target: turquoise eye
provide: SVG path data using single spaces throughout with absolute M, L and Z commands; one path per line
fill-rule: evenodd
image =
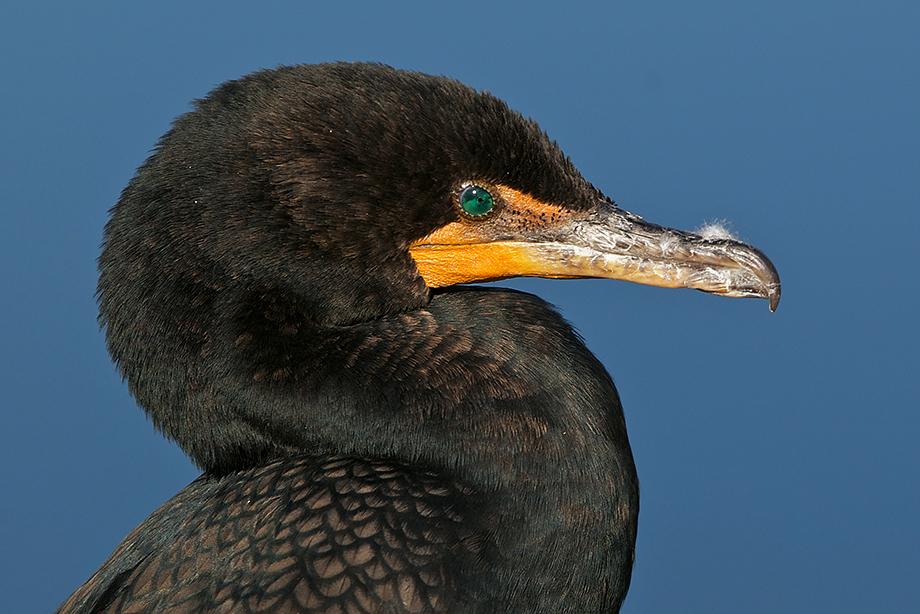
M 472 216 L 481 216 L 491 211 L 494 206 L 494 200 L 491 194 L 485 189 L 479 186 L 471 185 L 463 189 L 459 197 L 459 202 L 463 210 L 468 214 Z

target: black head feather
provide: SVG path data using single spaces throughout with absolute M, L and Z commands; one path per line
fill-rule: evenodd
M 428 308 L 431 296 L 407 252 L 408 244 L 458 217 L 451 195 L 458 184 L 471 179 L 500 182 L 548 201 L 575 208 L 596 199 L 596 192 L 538 127 L 487 93 L 480 93 L 456 81 L 370 64 L 330 64 L 265 70 L 221 86 L 178 119 L 125 190 L 106 229 L 99 287 L 100 308 L 109 346 L 134 395 L 161 428 L 206 469 L 226 470 L 323 443 L 330 435 L 314 425 L 306 436 L 279 432 L 270 417 L 279 411 L 264 388 L 286 386 L 274 403 L 292 399 L 308 405 L 321 387 L 330 386 L 335 374 L 321 375 L 327 363 L 340 370 L 341 364 L 327 358 L 325 342 L 340 348 L 356 325 L 383 321 Z M 431 383 L 405 373 L 402 387 L 419 396 Z M 395 339 L 388 359 L 413 358 Z M 331 394 L 342 398 L 344 390 L 375 390 L 357 381 Z M 337 404 L 349 408 L 368 399 L 336 399 Z M 358 380 L 367 375 L 360 369 L 350 372 Z

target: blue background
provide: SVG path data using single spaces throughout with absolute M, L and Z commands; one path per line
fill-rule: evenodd
M 608 281 L 523 280 L 510 283 L 556 303 L 614 375 L 623 398 L 643 494 L 636 569 L 624 612 L 916 612 L 920 598 L 920 417 L 918 413 L 918 234 L 920 222 L 920 3 L 912 2 L 647 1 L 639 2 L 408 3 L 214 2 L 6 2 L 0 10 L 0 177 L 3 220 L 0 224 L 0 465 L 0 599 L 6 612 L 50 612 L 96 569 L 130 530 L 198 474 L 178 449 L 155 433 L 114 372 L 95 321 L 95 261 L 107 210 L 169 123 L 216 84 L 263 67 L 334 60 L 370 60 L 453 77 L 495 94 L 542 125 L 592 182 L 624 207 L 660 224 L 691 230 L 713 219 L 728 219 L 737 235 L 768 253 L 782 275 L 784 299 L 774 315 L 764 301 L 734 300 Z

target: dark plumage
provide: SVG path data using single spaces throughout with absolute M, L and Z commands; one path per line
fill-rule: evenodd
M 778 278 L 765 256 L 746 245 L 662 229 L 619 209 L 586 181 L 541 130 L 497 99 L 450 80 L 366 64 L 334 64 L 263 71 L 219 87 L 178 120 L 123 193 L 106 229 L 99 286 L 100 316 L 112 356 L 153 423 L 186 451 L 205 473 L 133 531 L 100 569 L 58 612 L 617 612 L 629 585 L 636 531 L 638 486 L 619 399 L 610 377 L 565 321 L 539 298 L 509 290 L 441 287 L 455 283 L 520 275 L 617 277 L 739 296 L 779 297 Z M 472 184 L 494 196 L 494 208 L 479 216 L 463 212 L 461 191 Z M 688 276 L 678 282 L 655 266 Z

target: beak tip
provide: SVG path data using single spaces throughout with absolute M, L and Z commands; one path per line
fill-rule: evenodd
M 775 312 L 778 307 L 780 300 L 781 294 L 781 290 L 778 285 L 771 289 L 768 296 L 769 300 L 769 308 L 771 313 Z

